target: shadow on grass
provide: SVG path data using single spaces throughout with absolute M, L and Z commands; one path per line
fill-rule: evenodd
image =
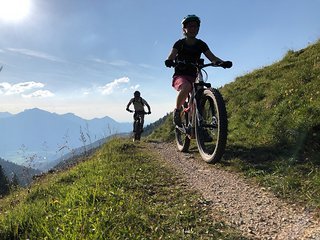
M 250 165 L 258 167 L 267 168 L 275 162 L 288 162 L 292 165 L 297 165 L 310 164 L 320 168 L 320 124 L 310 128 L 303 131 L 301 130 L 295 132 L 300 133 L 293 144 L 291 141 L 291 143 L 284 141 L 286 143 L 275 145 L 271 145 L 254 147 L 247 147 L 230 143 L 227 147 L 226 151 L 224 155 L 223 164 L 230 164 L 230 161 L 237 159 Z
M 307 169 L 314 168 L 320 168 L 320 157 L 319 152 L 312 154 L 308 154 L 307 153 L 308 157 L 300 155 L 299 151 L 297 151 L 297 147 L 293 147 L 289 148 L 282 146 L 273 146 L 255 147 L 247 148 L 243 146 L 236 145 L 232 145 L 227 148 L 222 160 L 221 163 L 226 166 L 232 166 L 237 165 L 243 170 L 251 168 L 258 171 L 262 171 L 266 173 L 272 173 L 281 166 L 283 169 L 289 166 L 293 167 L 297 167 L 301 171 L 310 171 Z
M 288 157 L 288 151 L 281 150 L 281 148 L 273 146 L 259 147 L 246 148 L 246 147 L 238 145 L 234 145 L 227 147 L 226 151 L 224 155 L 224 159 L 225 161 L 229 161 L 233 159 L 239 159 L 239 160 L 254 164 L 258 164 L 266 162 L 275 161 L 273 160 L 285 157 Z

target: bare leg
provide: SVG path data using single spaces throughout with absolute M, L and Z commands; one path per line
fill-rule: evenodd
M 188 82 L 184 83 L 181 87 L 181 89 L 178 94 L 176 102 L 176 109 L 180 109 L 180 108 L 183 104 L 188 96 L 189 93 L 192 89 L 192 85 Z

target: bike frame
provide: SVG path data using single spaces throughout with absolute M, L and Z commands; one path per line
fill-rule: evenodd
M 136 125 L 137 124 L 139 127 L 139 132 L 141 132 L 142 128 L 142 115 L 144 115 L 147 113 L 143 112 L 137 112 L 133 113 L 136 114 L 135 117 L 134 121 Z
M 203 68 L 210 66 L 217 67 L 221 66 L 212 63 L 206 64 L 201 63 L 198 64 L 189 63 L 191 65 L 197 69 L 197 75 L 192 90 L 189 94 L 187 99 L 182 107 L 183 111 L 182 113 L 181 111 L 182 127 L 176 126 L 175 134 L 178 150 L 184 152 L 188 151 L 192 137 L 196 139 L 199 152 L 203 160 L 209 163 L 214 163 L 219 161 L 224 153 L 227 140 L 227 127 L 228 123 L 225 105 L 223 98 L 217 89 L 211 87 L 211 84 L 206 82 L 204 79 L 203 72 L 208 76 L 207 72 Z M 189 64 L 182 61 L 181 64 Z
M 195 137 L 194 136 L 194 130 L 196 122 L 196 118 L 197 119 L 199 123 L 202 119 L 202 116 L 199 114 L 196 96 L 198 92 L 206 88 L 210 88 L 212 84 L 204 82 L 203 77 L 202 71 L 204 71 L 203 68 L 209 66 L 214 66 L 211 64 L 206 64 L 201 66 L 195 65 L 194 65 L 197 69 L 197 76 L 195 82 L 193 83 L 193 87 L 191 92 L 188 97 L 187 101 L 188 105 L 188 112 L 187 110 L 188 118 L 188 122 L 187 131 L 186 133 L 188 134 L 190 139 Z

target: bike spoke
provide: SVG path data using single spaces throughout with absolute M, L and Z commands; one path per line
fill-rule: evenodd
M 201 98 L 199 106 L 199 112 L 201 116 L 197 119 L 202 121 L 198 121 L 196 126 L 197 146 L 198 144 L 199 151 L 203 159 L 208 162 L 214 162 L 218 161 L 221 157 L 224 150 L 226 137 L 226 128 L 219 125 L 221 123 L 220 116 L 222 110 L 218 112 L 217 110 L 220 106 L 217 102 L 212 92 L 208 90 L 204 92 L 204 96 Z M 221 139 L 221 130 L 223 130 L 223 134 Z M 223 117 L 227 115 L 226 114 L 221 116 Z

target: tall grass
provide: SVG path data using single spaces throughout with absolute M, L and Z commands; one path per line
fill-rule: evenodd
M 22 190 L 0 201 L 0 239 L 156 239 L 242 239 L 236 231 L 228 227 L 222 222 L 213 220 L 209 215 L 208 208 L 208 203 L 197 194 L 189 190 L 183 185 L 178 177 L 160 164 L 151 153 L 147 153 L 142 144 L 135 145 L 125 140 L 114 139 L 99 150 L 88 160 L 67 171 L 51 174 L 41 179 L 28 190 Z

